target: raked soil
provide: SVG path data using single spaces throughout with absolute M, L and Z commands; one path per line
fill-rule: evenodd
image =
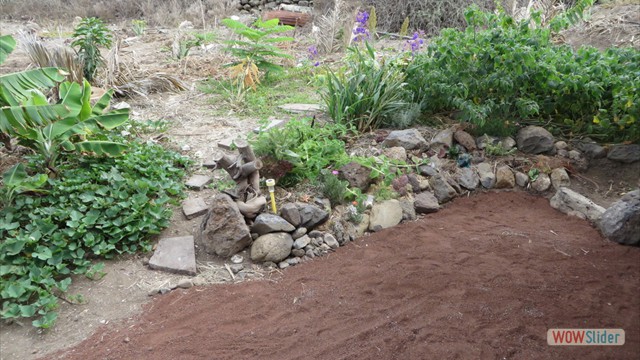
M 439 212 L 409 223 L 362 238 L 328 255 L 285 270 L 275 281 L 258 281 L 178 290 L 153 298 L 133 323 L 104 325 L 89 338 L 75 347 L 45 358 L 86 359 L 455 359 L 639 359 L 640 352 L 640 248 L 617 245 L 604 239 L 585 221 L 563 215 L 550 207 L 547 199 L 518 192 L 492 192 L 458 199 Z M 627 334 L 624 346 L 548 346 L 546 338 L 548 328 L 623 328 Z

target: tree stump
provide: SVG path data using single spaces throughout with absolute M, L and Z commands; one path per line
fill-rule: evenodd
M 234 143 L 238 151 L 238 156 L 231 156 L 225 153 L 221 150 L 216 150 L 213 155 L 213 159 L 216 164 L 216 168 L 223 168 L 237 184 L 234 192 L 227 192 L 236 202 L 241 213 L 247 218 L 253 219 L 261 212 L 266 203 L 266 197 L 262 196 L 259 183 L 260 177 L 259 171 L 263 165 L 262 161 L 256 157 L 250 145 L 246 140 L 238 139 Z

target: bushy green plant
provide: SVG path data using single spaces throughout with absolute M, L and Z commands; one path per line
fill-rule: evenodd
M 112 36 L 109 29 L 106 26 L 99 18 L 89 17 L 81 20 L 74 30 L 72 37 L 74 38 L 71 46 L 75 48 L 79 57 L 84 62 L 84 76 L 88 81 L 92 82 L 98 68 L 104 65 L 104 60 L 101 54 L 99 47 L 110 48 L 112 43 Z
M 342 204 L 347 197 L 348 193 L 348 182 L 339 179 L 338 176 L 337 171 L 333 172 L 328 170 L 323 170 L 319 178 L 320 188 L 322 195 L 329 200 L 332 206 L 336 206 Z
M 41 196 L 16 195 L 13 203 L 0 211 L 0 271 L 0 294 L 2 301 L 1 318 L 6 319 L 37 317 L 32 322 L 34 326 L 46 328 L 51 326 L 56 318 L 57 298 L 65 292 L 71 282 L 70 274 L 95 274 L 100 267 L 92 267 L 91 258 L 110 258 L 116 254 L 150 250 L 149 234 L 157 234 L 168 225 L 172 212 L 166 205 L 183 191 L 182 178 L 185 172 L 180 168 L 188 162 L 179 155 L 152 144 L 132 143 L 127 153 L 116 158 L 81 157 L 70 159 L 59 168 L 66 176 L 48 180 L 47 193 Z M 35 162 L 28 167 L 40 166 Z
M 520 23 L 502 13 L 497 14 L 481 12 L 474 7 L 465 12 L 469 26 L 464 32 L 450 29 L 443 31 L 441 36 L 432 41 L 426 53 L 417 56 L 407 70 L 407 80 L 415 102 L 423 105 L 423 112 L 433 114 L 445 111 L 458 111 L 460 120 L 470 122 L 476 126 L 476 131 L 492 133 L 491 129 L 517 129 L 516 124 L 541 124 L 566 136 L 585 135 L 607 141 L 640 141 L 640 52 L 634 49 L 610 49 L 604 52 L 587 47 L 574 51 L 568 46 L 558 46 L 551 42 L 551 29 L 529 26 L 536 18 Z
M 335 72 L 329 71 L 326 77 L 325 86 L 320 93 L 329 113 L 336 122 L 353 126 L 359 131 L 367 131 L 388 125 L 394 116 L 408 109 L 410 105 L 407 101 L 408 93 L 406 89 L 405 77 L 402 69 L 393 62 L 384 60 L 378 61 L 374 50 L 370 44 L 366 43 L 364 51 L 357 47 L 349 48 L 350 55 L 346 60 L 345 69 Z
M 290 120 L 284 127 L 270 129 L 259 134 L 250 140 L 257 156 L 268 157 L 276 161 L 287 161 L 293 165 L 293 169 L 279 180 L 281 185 L 292 185 L 304 179 L 316 180 L 321 171 L 329 166 L 339 167 L 349 161 L 345 149 L 345 143 L 342 139 L 351 132 L 350 128 L 339 124 L 313 125 L 312 119 Z

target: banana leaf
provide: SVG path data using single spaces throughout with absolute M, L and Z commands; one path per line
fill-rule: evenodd
M 5 36 L 0 36 L 0 65 L 3 64 L 9 54 L 15 49 L 16 43 L 15 39 L 12 36 L 8 35 L 3 35 Z
M 105 155 L 116 156 L 120 154 L 127 149 L 127 145 L 120 143 L 113 142 L 109 141 L 84 141 L 82 142 L 78 142 L 74 144 L 77 150 L 83 152 L 92 153 L 96 155 Z
M 0 106 L 18 106 L 27 99 L 26 91 L 34 89 L 46 89 L 54 87 L 57 83 L 63 81 L 66 73 L 58 68 L 41 68 L 17 73 L 13 73 L 4 75 L 0 75 Z

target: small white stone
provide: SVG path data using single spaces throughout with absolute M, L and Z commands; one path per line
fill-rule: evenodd
M 244 259 L 243 258 L 241 255 L 236 254 L 231 257 L 230 260 L 232 263 L 237 264 L 242 263 Z

